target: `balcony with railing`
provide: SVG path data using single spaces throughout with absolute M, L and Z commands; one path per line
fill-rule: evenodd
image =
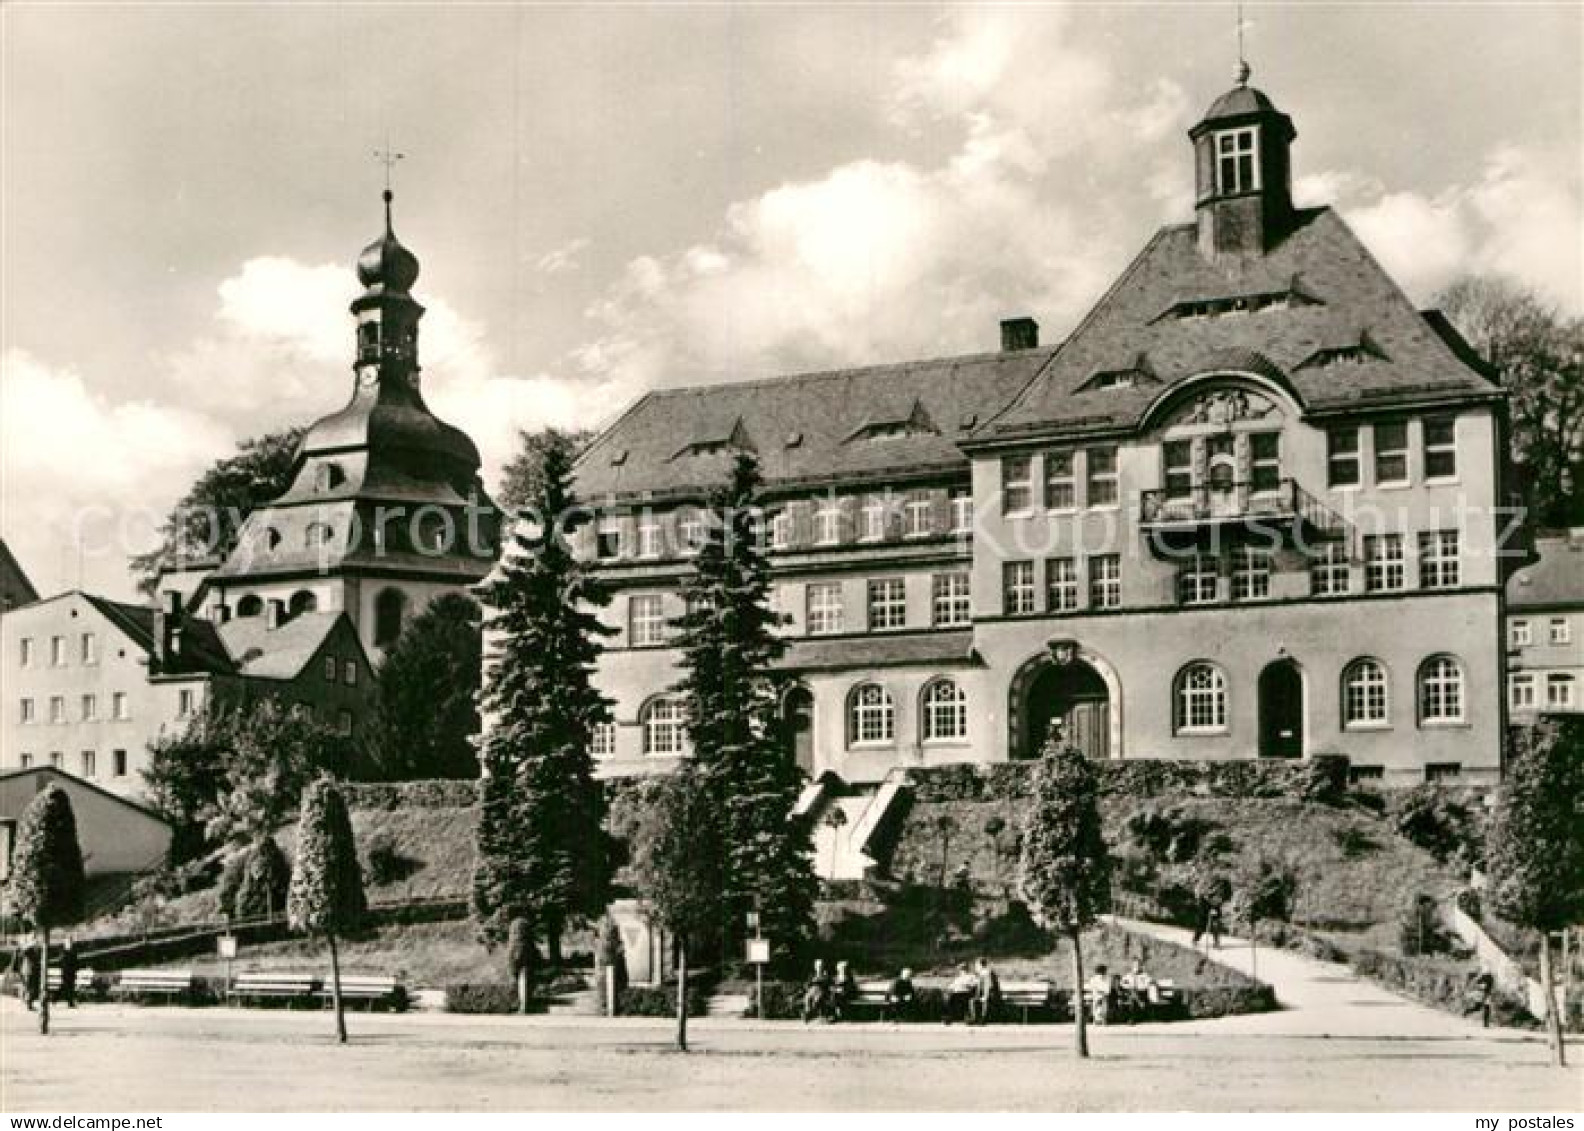
M 1214 534 L 1256 530 L 1277 532 L 1302 545 L 1350 539 L 1351 524 L 1289 477 L 1262 483 L 1248 482 L 1201 483 L 1185 490 L 1153 489 L 1140 492 L 1140 525 L 1158 548 L 1173 550 L 1201 542 Z

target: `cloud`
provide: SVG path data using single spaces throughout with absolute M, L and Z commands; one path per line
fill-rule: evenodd
M 80 373 L 51 366 L 19 349 L 0 354 L 0 523 L 5 539 L 42 592 L 78 584 L 78 547 L 81 551 L 81 581 L 85 587 L 123 592 L 127 589 L 126 558 L 151 546 L 174 484 L 189 483 L 204 466 L 232 447 L 232 432 L 219 422 L 177 404 L 136 401 L 113 402 L 95 393 Z
M 1503 273 L 1519 278 L 1568 311 L 1584 311 L 1584 197 L 1578 172 L 1555 155 L 1509 145 L 1491 153 L 1473 182 L 1451 186 L 1433 194 L 1391 190 L 1374 177 L 1350 171 L 1327 171 L 1297 179 L 1294 193 L 1300 203 L 1334 202 L 1370 249 L 1416 301 L 1428 304 L 1439 290 L 1463 273 Z
M 539 256 L 535 262 L 535 270 L 546 276 L 554 276 L 576 271 L 581 268 L 581 254 L 589 248 L 591 241 L 585 237 L 577 237 Z
M 891 119 L 900 130 L 945 130 L 957 144 L 936 163 L 861 158 L 737 202 L 728 209 L 714 238 L 671 255 L 639 257 L 587 312 L 599 332 L 574 358 L 581 367 L 629 386 L 719 382 L 757 374 L 991 348 L 1000 318 L 1029 312 L 1045 322 L 1048 336 L 1065 331 L 1148 234 L 1137 227 L 1138 216 L 1159 219 L 1182 208 L 1186 192 L 1163 201 L 1167 173 L 1156 167 L 1138 175 L 1140 147 L 1187 126 L 1188 102 L 1181 89 L 1164 80 L 1140 88 L 1073 39 L 1065 10 L 971 8 L 950 13 L 929 49 L 896 65 Z M 1185 142 L 1177 164 L 1189 168 Z

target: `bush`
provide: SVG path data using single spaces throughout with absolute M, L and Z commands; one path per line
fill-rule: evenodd
M 1431 854 L 1440 863 L 1455 861 L 1465 866 L 1478 866 L 1483 859 L 1483 811 L 1472 808 L 1463 797 L 1440 785 L 1424 784 L 1406 791 L 1398 797 L 1394 815 L 1394 823 L 1397 833 Z
M 445 986 L 445 1008 L 447 1012 L 467 1014 L 512 1014 L 518 1012 L 517 991 L 513 984 L 505 982 L 493 983 L 455 983 Z M 534 1011 L 534 1003 L 530 1001 L 530 1011 Z
M 1188 1018 L 1197 1019 L 1273 1011 L 1278 1008 L 1274 989 L 1268 985 L 1267 984 L 1217 986 L 1187 989 L 1183 991 L 1184 1010 Z
M 411 876 L 417 869 L 418 862 L 400 852 L 393 837 L 387 832 L 379 832 L 369 839 L 365 849 L 365 876 L 371 885 L 380 886 L 397 883 Z
M 676 1013 L 676 984 L 672 982 L 657 986 L 628 986 L 619 993 L 617 1001 L 617 1013 L 622 1016 L 663 1017 L 674 1017 Z M 711 991 L 690 975 L 688 998 L 688 1016 L 705 1016 Z
M 1453 940 L 1443 927 L 1435 900 L 1429 896 L 1419 893 L 1399 917 L 1398 928 L 1399 948 L 1405 956 L 1446 954 L 1453 950 Z
M 1340 805 L 1346 801 L 1349 789 L 1350 759 L 1345 754 L 1331 753 L 1319 753 L 1298 764 L 1301 768 L 1297 784 L 1299 798 L 1319 804 Z
M 470 780 L 431 779 L 425 780 L 386 783 L 348 782 L 338 784 L 349 810 L 382 810 L 472 808 L 478 801 L 478 782 Z
M 1377 852 L 1380 846 L 1367 832 L 1355 826 L 1349 825 L 1334 831 L 1334 837 L 1336 844 L 1344 859 L 1355 859 Z

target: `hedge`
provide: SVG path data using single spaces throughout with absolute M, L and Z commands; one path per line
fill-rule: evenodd
M 518 1012 L 516 986 L 506 982 L 488 982 L 484 983 L 452 983 L 445 987 L 444 1007 L 447 1012 L 467 1014 L 510 1014 Z M 535 1011 L 536 1003 L 530 1001 L 530 1011 Z M 542 1011 L 543 1006 L 538 1006 L 538 1011 Z
M 674 982 L 657 986 L 646 985 L 638 986 L 630 985 L 621 989 L 617 996 L 617 1013 L 621 1016 L 668 1017 L 676 1015 L 676 987 Z M 711 989 L 690 978 L 688 990 L 688 1012 L 690 1016 L 706 1015 Z
M 1343 754 L 1319 754 L 1303 760 L 1279 761 L 1270 760 L 1202 761 L 1139 759 L 1105 762 L 1098 766 L 1104 794 L 1142 798 L 1181 793 L 1228 798 L 1292 798 L 1339 805 L 1347 798 L 1349 759 Z M 964 764 L 908 769 L 906 779 L 915 799 L 922 802 L 1012 800 L 1028 795 L 1036 762 L 1009 762 L 989 764 Z
M 350 782 L 339 785 L 350 810 L 382 810 L 470 808 L 476 804 L 478 792 L 477 780 L 429 779 L 396 783 Z

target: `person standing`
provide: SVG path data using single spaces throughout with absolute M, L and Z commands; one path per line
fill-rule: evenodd
M 981 1025 L 989 1023 L 998 1015 L 1001 1002 L 1001 990 L 998 976 L 985 958 L 981 957 L 976 963 L 976 986 L 972 1005 L 974 1022 Z
M 843 1020 L 849 1008 L 858 995 L 859 987 L 847 961 L 843 960 L 837 962 L 832 1019 L 836 1021 Z
M 977 980 L 965 964 L 959 964 L 955 975 L 948 988 L 946 1003 L 943 1019 L 944 1023 L 949 1024 L 958 1019 L 969 1021 L 973 1001 L 977 986 Z
M 40 970 L 40 952 L 38 946 L 31 944 L 24 949 L 22 960 L 22 989 L 24 1001 L 28 1010 L 33 1011 L 39 995 L 42 978 Z
M 806 987 L 803 1009 L 803 1019 L 806 1024 L 815 1017 L 829 1016 L 832 986 L 832 979 L 823 959 L 815 959 L 813 971 Z
M 64 942 L 59 961 L 60 981 L 59 1000 L 65 1003 L 68 1008 L 76 1009 L 76 983 L 79 967 L 78 956 L 72 939 L 68 937 Z

